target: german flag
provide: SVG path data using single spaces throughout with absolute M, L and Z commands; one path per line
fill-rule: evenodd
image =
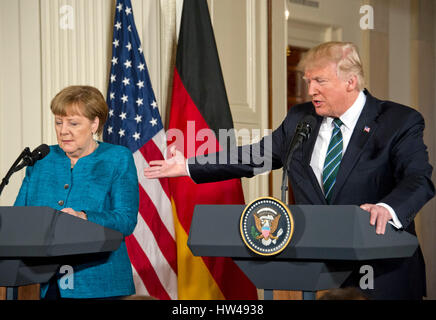
M 208 149 L 204 148 L 202 139 L 197 139 L 199 131 L 209 130 L 207 146 L 215 145 L 217 151 L 222 149 L 217 137 L 219 129 L 233 129 L 233 123 L 223 78 L 208 8 L 206 0 L 184 0 L 174 75 L 169 129 L 178 129 L 183 132 L 184 142 L 167 139 L 169 144 L 177 145 L 187 158 L 206 153 Z M 188 177 L 170 178 L 170 191 L 174 212 L 177 247 L 178 285 L 178 299 L 257 299 L 257 292 L 255 287 L 234 262 L 229 258 L 194 257 L 187 245 L 189 231 L 195 204 L 245 204 L 240 178 L 216 183 L 196 184 Z

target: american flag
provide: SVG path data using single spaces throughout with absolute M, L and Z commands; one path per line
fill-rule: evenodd
M 109 107 L 109 117 L 104 129 L 103 140 L 107 142 L 126 146 L 132 151 L 137 169 L 139 183 L 140 203 L 138 217 L 138 223 L 132 235 L 126 238 L 126 243 L 133 270 L 136 293 L 142 295 L 148 295 L 161 299 L 177 299 L 177 261 L 175 235 L 172 209 L 169 194 L 169 187 L 167 179 L 153 180 L 146 180 L 143 174 L 143 170 L 151 160 L 162 160 L 166 145 L 166 138 L 154 93 L 152 87 L 139 37 L 136 29 L 130 0 L 117 0 L 115 11 L 110 79 L 107 95 L 107 103 Z

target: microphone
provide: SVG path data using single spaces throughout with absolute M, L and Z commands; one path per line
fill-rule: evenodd
M 281 199 L 283 203 L 286 203 L 286 191 L 288 190 L 287 181 L 287 171 L 294 152 L 302 143 L 308 139 L 312 131 L 312 130 L 316 123 L 316 120 L 314 116 L 309 114 L 304 116 L 297 125 L 285 159 L 285 162 L 283 167 L 282 184 L 281 188 L 282 192 Z
M 316 118 L 312 115 L 306 115 L 297 125 L 294 135 L 287 153 L 286 159 L 286 163 L 287 165 L 291 157 L 289 157 L 304 141 L 308 139 L 312 130 L 316 123 Z
M 41 144 L 41 145 L 34 149 L 31 154 L 30 157 L 28 166 L 32 166 L 36 163 L 35 162 L 42 159 L 46 156 L 47 156 L 50 151 L 50 149 L 48 145 L 46 144 Z
M 5 176 L 0 184 L 0 195 L 5 187 L 9 182 L 9 178 L 13 175 L 12 174 L 20 170 L 26 166 L 34 166 L 35 162 L 44 158 L 50 151 L 49 145 L 43 144 L 35 148 L 31 153 L 29 148 L 27 147 L 23 150 Z
M 42 144 L 36 148 L 30 153 L 29 149 L 27 147 L 24 151 L 25 154 L 23 158 L 22 163 L 15 167 L 14 172 L 16 172 L 27 166 L 33 166 L 37 161 L 42 159 L 46 156 L 47 156 L 50 151 L 50 147 L 46 144 Z

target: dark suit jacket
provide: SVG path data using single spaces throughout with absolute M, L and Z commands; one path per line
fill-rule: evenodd
M 434 196 L 434 187 L 431 180 L 432 167 L 428 162 L 427 149 L 423 141 L 424 121 L 420 113 L 408 107 L 391 102 L 376 99 L 365 90 L 367 99 L 341 163 L 331 201 L 331 205 L 356 205 L 383 202 L 391 206 L 394 210 L 406 231 L 415 234 L 414 217 L 427 201 Z M 192 158 L 188 161 L 190 174 L 193 180 L 198 183 L 216 181 L 242 177 L 251 177 L 256 173 L 282 167 L 297 124 L 307 114 L 315 115 L 317 122 L 308 140 L 294 153 L 288 169 L 288 174 L 296 204 L 327 204 L 320 186 L 310 166 L 311 156 L 323 117 L 316 115 L 313 105 L 309 102 L 292 107 L 280 127 L 258 144 L 238 148 L 236 152 L 227 152 L 227 163 L 218 162 L 219 156 L 207 158 L 203 157 Z M 369 263 L 374 269 L 374 289 L 365 291 L 370 297 L 378 299 L 419 299 L 426 294 L 425 264 L 419 247 L 414 256 L 406 259 L 394 259 L 361 263 L 356 267 L 356 271 L 343 286 L 359 286 L 359 280 L 363 275 L 358 273 L 360 265 Z M 205 160 L 215 160 L 218 164 L 204 164 Z M 259 158 L 270 160 L 260 164 Z M 250 161 L 246 161 L 248 153 Z

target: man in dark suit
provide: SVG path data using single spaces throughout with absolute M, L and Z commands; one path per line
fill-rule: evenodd
M 384 234 L 388 223 L 399 229 L 415 234 L 414 217 L 427 201 L 434 196 L 434 187 L 431 179 L 432 167 L 428 162 L 427 149 L 423 141 L 424 120 L 418 112 L 408 107 L 388 101 L 381 101 L 372 96 L 364 87 L 363 69 L 356 46 L 350 43 L 328 42 L 311 49 L 301 63 L 312 101 L 292 107 L 278 129 L 255 145 L 240 147 L 236 155 L 228 151 L 227 161 L 223 163 L 218 156 L 207 159 L 203 157 L 191 158 L 187 162 L 179 152 L 172 150 L 173 157 L 166 161 L 154 161 L 144 172 L 147 178 L 170 177 L 188 175 L 197 183 L 209 182 L 242 177 L 251 177 L 260 172 L 283 167 L 289 147 L 298 123 L 309 114 L 314 116 L 316 121 L 309 139 L 294 152 L 288 170 L 294 197 L 297 204 L 347 205 L 354 204 L 369 212 L 369 224 L 374 225 L 376 234 Z M 421 299 L 426 293 L 425 263 L 420 247 L 411 258 L 364 262 L 374 269 L 374 289 L 363 291 L 373 299 Z M 360 265 L 343 286 L 359 286 L 359 280 L 362 276 L 359 272 Z M 269 158 L 269 165 L 260 164 L 253 151 L 257 149 Z M 242 161 L 244 154 L 249 154 L 249 161 Z M 215 159 L 217 163 L 206 163 L 211 159 Z

